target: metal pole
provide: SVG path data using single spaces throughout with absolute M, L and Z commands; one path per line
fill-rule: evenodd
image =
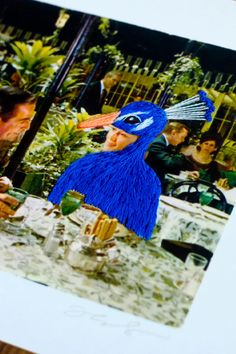
M 86 93 L 89 86 L 94 79 L 95 76 L 102 63 L 104 62 L 104 56 L 102 55 L 100 55 L 90 74 L 87 79 L 85 84 L 81 90 L 77 98 L 77 101 L 75 105 L 76 108 L 79 109 L 80 104 Z
M 51 85 L 48 91 L 46 96 L 43 100 L 31 124 L 30 129 L 26 132 L 14 153 L 13 154 L 10 161 L 8 165 L 5 169 L 4 174 L 10 178 L 13 178 L 17 168 L 20 163 L 38 131 L 57 93 L 66 77 L 78 54 L 87 40 L 88 35 L 92 28 L 97 17 L 90 15 L 83 15 L 82 20 L 82 25 L 77 35 L 69 49 L 66 57 L 64 62 L 61 66 L 56 75 L 54 80 Z

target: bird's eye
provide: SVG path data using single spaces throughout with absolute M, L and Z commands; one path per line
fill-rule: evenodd
M 137 124 L 141 122 L 140 118 L 139 118 L 136 116 L 130 116 L 124 119 L 125 124 L 126 123 L 131 124 Z

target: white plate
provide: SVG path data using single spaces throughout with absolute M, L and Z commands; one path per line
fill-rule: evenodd
M 179 181 L 184 181 L 188 180 L 188 178 L 180 175 L 170 174 L 169 173 L 165 176 L 169 177 L 174 180 Z

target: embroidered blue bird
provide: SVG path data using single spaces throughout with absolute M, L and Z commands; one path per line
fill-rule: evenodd
M 50 201 L 55 204 L 59 204 L 64 194 L 69 190 L 75 190 L 85 195 L 85 202 L 95 206 L 111 217 L 116 218 L 129 229 L 133 231 L 139 236 L 148 240 L 151 236 L 155 224 L 161 188 L 160 181 L 154 172 L 145 162 L 145 154 L 149 145 L 163 130 L 167 123 L 167 119 L 196 120 L 210 120 L 215 107 L 204 91 L 200 91 L 197 95 L 165 110 L 150 102 L 143 101 L 130 103 L 119 111 L 111 114 L 95 116 L 79 124 L 80 128 L 102 126 L 111 124 L 129 134 L 137 136 L 137 140 L 119 151 L 108 151 L 87 155 L 71 164 L 62 175 L 57 182 L 49 197 Z
M 152 103 L 143 101 L 132 103 L 124 107 L 118 112 L 109 115 L 114 121 L 109 121 L 110 124 L 130 134 L 138 135 L 138 140 L 119 151 L 112 151 L 89 154 L 84 157 L 77 160 L 69 166 L 59 179 L 56 184 L 49 197 L 50 201 L 55 204 L 59 204 L 64 194 L 69 190 L 75 190 L 85 195 L 85 202 L 93 205 L 99 208 L 105 213 L 111 217 L 115 217 L 130 230 L 134 231 L 137 235 L 146 239 L 150 239 L 156 221 L 159 198 L 161 191 L 161 185 L 159 180 L 155 173 L 144 161 L 145 155 L 149 145 L 157 135 L 161 133 L 167 123 L 167 119 L 166 114 L 163 109 Z M 91 126 L 97 126 L 99 119 L 84 121 L 80 126 L 82 127 Z

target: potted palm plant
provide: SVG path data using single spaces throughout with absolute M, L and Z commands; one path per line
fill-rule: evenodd
M 42 40 L 32 40 L 28 42 L 21 42 L 17 41 L 11 44 L 14 54 L 12 57 L 8 58 L 8 60 L 11 64 L 17 71 L 19 78 L 18 86 L 26 90 L 36 93 L 45 91 L 46 88 L 51 81 L 55 72 L 58 68 L 64 56 L 60 55 L 56 55 L 59 49 L 43 44 Z
M 195 95 L 199 89 L 199 85 L 202 78 L 204 74 L 199 61 L 199 58 L 188 55 L 184 55 L 182 53 L 174 55 L 176 59 L 169 65 L 168 70 L 166 70 L 157 77 L 157 81 L 160 87 L 160 95 L 164 90 L 168 89 L 168 92 L 172 94 L 171 100 L 171 104 L 174 104 L 182 100 Z
M 27 190 L 31 193 L 39 194 L 46 196 L 54 184 L 57 179 L 68 165 L 75 160 L 81 157 L 86 153 L 96 151 L 100 145 L 92 141 L 92 135 L 96 132 L 85 132 L 77 129 L 78 122 L 87 118 L 88 117 L 87 113 L 78 114 L 76 111 L 69 109 L 68 104 L 57 105 L 53 104 L 39 132 L 30 147 L 20 167 L 23 172 L 27 174 L 21 186 L 23 188 Z M 33 175 L 37 178 L 32 182 Z

